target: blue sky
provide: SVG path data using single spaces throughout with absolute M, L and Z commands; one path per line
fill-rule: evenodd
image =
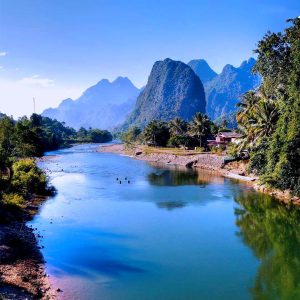
M 79 0 L 74 1 L 64 0 L 25 0 L 0 0 L 0 111 L 16 116 L 31 113 L 31 97 L 35 96 L 38 102 L 37 107 L 38 113 L 48 106 L 55 106 L 63 99 L 69 97 L 78 97 L 84 89 L 104 78 L 112 80 L 120 75 L 129 77 L 138 88 L 144 85 L 154 62 L 168 57 L 186 62 L 192 59 L 203 58 L 219 73 L 227 62 L 236 66 L 251 56 L 257 42 L 267 30 L 279 31 L 286 27 L 285 19 L 300 15 L 300 1 L 254 0 L 249 1 L 237 0 L 212 1 L 204 0 L 192 1 L 162 0 L 158 1 L 132 0 L 105 1 Z

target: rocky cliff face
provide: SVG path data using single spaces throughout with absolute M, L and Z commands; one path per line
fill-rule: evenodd
M 194 60 L 191 60 L 188 64 L 194 71 L 199 78 L 200 78 L 203 84 L 204 84 L 218 76 L 218 75 L 208 64 L 204 59 L 198 59 Z
M 192 119 L 196 112 L 205 112 L 205 106 L 206 106 L 204 90 L 201 80 L 199 78 L 189 66 L 181 62 L 168 59 L 156 62 L 153 67 L 146 86 L 138 97 L 134 110 L 127 119 L 123 127 L 125 129 L 133 125 L 141 126 L 142 127 L 152 120 L 156 119 L 168 121 L 176 117 L 180 117 L 188 121 Z
M 252 74 L 252 69 L 255 63 L 255 59 L 251 58 L 247 61 L 244 61 L 240 66 L 236 68 L 231 65 L 226 65 L 223 69 L 221 73 L 210 81 L 206 82 L 204 86 L 206 95 L 207 106 L 206 107 L 207 112 L 211 119 L 214 120 L 222 116 L 223 115 L 227 116 L 233 112 L 235 112 L 237 108 L 236 105 L 240 100 L 241 96 L 248 91 L 258 86 L 260 82 L 260 78 L 256 75 Z
M 77 100 L 67 99 L 62 101 L 58 108 L 52 108 L 45 110 L 41 115 L 62 121 L 64 121 L 67 125 L 77 129 L 82 126 L 86 128 L 90 127 L 104 129 L 112 129 L 116 126 L 124 122 L 126 117 L 133 108 L 137 97 L 140 91 L 134 86 L 128 78 L 118 77 L 115 81 L 110 82 L 106 79 L 102 80 L 95 85 L 86 90 Z

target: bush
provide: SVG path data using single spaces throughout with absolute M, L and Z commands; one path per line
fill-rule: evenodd
M 266 152 L 267 154 L 269 150 L 268 139 L 265 138 L 260 142 L 252 152 L 250 156 L 249 164 L 248 169 L 250 170 L 248 171 L 258 175 L 262 175 L 266 173 L 267 161 L 267 157 Z
M 47 178 L 41 169 L 39 169 L 33 159 L 23 159 L 18 161 L 13 164 L 13 174 L 11 184 L 11 191 L 19 194 L 26 198 L 26 197 L 30 197 L 33 193 L 44 194 L 47 190 Z
M 189 142 L 189 138 L 187 136 L 181 135 L 175 135 L 177 136 L 172 136 L 168 141 L 167 146 L 170 147 L 178 147 L 187 146 Z
M 229 143 L 229 145 L 227 147 L 227 154 L 230 156 L 235 158 L 239 158 L 240 156 L 240 152 L 242 151 L 239 151 L 238 146 L 238 145 L 233 143 Z
M 25 199 L 21 196 L 17 194 L 13 193 L 11 194 L 4 194 L 2 198 L 2 203 L 7 206 L 10 206 L 20 208 L 24 208 L 26 203 Z
M 221 147 L 211 147 L 211 153 L 218 154 L 222 154 L 222 153 L 225 149 L 224 148 L 220 146 Z
M 200 152 L 205 152 L 206 151 L 204 147 L 195 147 L 195 151 Z

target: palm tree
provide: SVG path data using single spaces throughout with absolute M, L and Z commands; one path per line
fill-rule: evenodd
M 169 127 L 171 136 L 185 135 L 187 131 L 187 122 L 182 119 L 178 117 L 177 117 L 169 122 Z
M 253 111 L 254 110 L 256 105 L 260 99 L 258 95 L 253 91 L 248 91 L 243 97 L 241 102 L 237 104 L 237 105 L 239 109 L 236 115 L 237 122 L 239 123 L 243 123 L 247 122 L 251 119 Z
M 254 129 L 256 137 L 256 139 L 260 137 L 266 136 L 269 137 L 274 130 L 279 116 L 279 111 L 278 106 L 275 100 L 269 99 L 263 99 L 258 103 L 256 104 L 256 108 L 255 110 L 256 114 L 253 121 L 251 125 Z
M 146 143 L 149 144 L 156 146 L 165 146 L 169 137 L 169 130 L 166 122 L 155 120 L 153 120 L 146 126 L 143 133 L 144 137 Z
M 252 148 L 256 143 L 259 138 L 266 136 L 269 137 L 274 130 L 279 116 L 279 111 L 277 103 L 273 98 L 265 93 L 266 92 L 262 90 L 257 93 L 251 91 L 245 94 L 242 102 L 237 105 L 241 108 L 237 113 L 237 119 L 239 126 L 240 131 L 243 133 L 244 137 L 243 143 L 240 144 L 240 146 Z
M 197 137 L 199 140 L 200 147 L 202 147 L 202 138 L 209 134 L 210 130 L 210 122 L 208 116 L 205 114 L 200 113 L 196 113 L 196 114 L 193 119 L 189 125 L 189 133 L 193 136 Z

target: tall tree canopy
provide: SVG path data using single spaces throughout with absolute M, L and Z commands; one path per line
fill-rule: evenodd
M 246 146 L 251 151 L 250 166 L 250 170 L 259 174 L 264 182 L 281 189 L 289 189 L 295 194 L 300 195 L 300 18 L 287 20 L 291 25 L 283 33 L 274 33 L 268 32 L 259 43 L 255 52 L 258 56 L 257 62 L 253 70 L 262 76 L 262 83 L 258 90 L 247 93 L 240 105 L 240 110 L 237 115 L 237 120 L 240 128 L 244 133 L 245 137 L 243 146 Z

